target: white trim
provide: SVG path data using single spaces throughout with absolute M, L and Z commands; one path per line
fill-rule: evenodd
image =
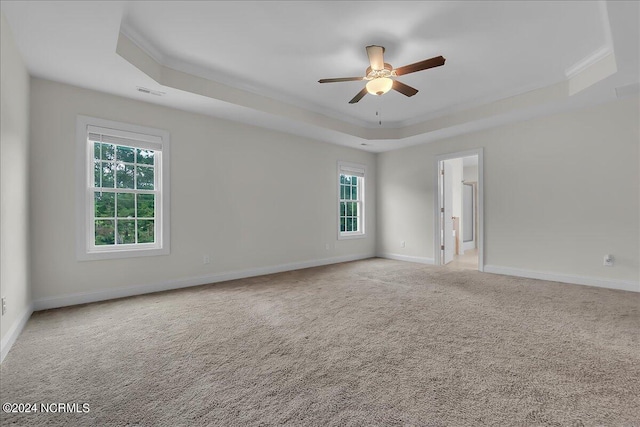
M 636 292 L 640 292 L 640 283 L 635 281 L 631 281 L 580 276 L 562 273 L 536 271 L 507 267 L 491 265 L 486 265 L 484 272 L 489 273 L 520 277 L 573 284 L 613 289 Z
M 440 162 L 446 160 L 477 155 L 478 159 L 477 201 L 478 228 L 477 233 L 478 263 L 478 271 L 482 272 L 485 271 L 484 260 L 484 170 L 483 147 L 480 148 L 452 153 L 439 155 L 435 157 L 434 172 L 435 177 L 434 186 L 434 216 L 433 220 L 434 232 L 433 236 L 434 252 L 434 265 L 441 265 L 440 254 L 440 240 L 439 209 L 441 204 L 439 186 L 440 175 L 439 166 Z
M 157 48 L 145 38 L 132 26 L 127 23 L 124 19 L 120 26 L 120 32 L 137 47 L 140 49 L 156 62 L 160 64 L 164 64 L 166 60 L 166 56 Z
M 600 14 L 601 21 L 604 31 L 605 40 L 605 44 L 611 49 L 611 53 L 615 52 L 614 51 L 614 44 L 612 35 L 610 18 L 608 12 L 607 0 L 597 0 Z
M 163 143 L 163 137 L 158 135 L 154 135 L 150 133 L 144 133 L 121 130 L 122 125 L 118 126 L 120 128 L 108 128 L 89 124 L 86 128 L 87 135 L 95 134 L 96 137 L 108 138 L 109 137 L 115 137 L 117 142 L 103 141 L 101 138 L 95 141 L 120 144 L 120 140 L 125 139 L 125 144 L 139 148 L 142 148 L 154 150 L 161 150 Z M 96 120 L 92 120 L 93 123 Z
M 338 236 L 338 240 L 339 240 L 362 239 L 367 237 L 365 233 L 363 232 L 351 232 L 353 234 L 348 234 L 349 232 L 343 232 L 345 233 L 340 233 Z
M 158 70 L 161 75 L 163 69 L 175 70 L 181 72 L 189 79 L 203 79 L 221 84 L 240 91 L 247 92 L 251 95 L 257 94 L 283 103 L 326 116 L 334 120 L 339 120 L 363 128 L 369 128 L 375 124 L 355 117 L 341 115 L 333 109 L 321 107 L 317 104 L 303 101 L 298 97 L 285 94 L 281 91 L 270 90 L 264 87 L 259 87 L 247 81 L 240 82 L 236 76 L 214 71 L 210 68 L 200 66 L 194 63 L 188 63 L 182 59 L 167 55 L 159 50 L 128 23 L 124 21 L 120 28 L 116 53 L 128 62 L 134 64 L 138 56 L 146 55 L 156 63 L 152 66 Z M 143 72 L 153 78 L 160 88 L 167 86 L 176 88 L 167 84 L 166 78 L 154 79 L 145 67 Z M 132 51 L 119 46 L 125 43 L 125 39 L 141 52 Z M 201 90 L 197 94 L 202 95 Z
M 107 300 L 189 287 L 215 283 L 226 281 L 270 274 L 358 260 L 373 258 L 374 254 L 360 254 L 321 259 L 256 268 L 247 270 L 240 270 L 196 277 L 166 281 L 149 284 L 115 288 L 96 291 L 70 294 L 55 297 L 43 298 L 34 301 L 33 306 L 36 311 Z
M 386 253 L 381 253 L 376 256 L 382 258 L 395 260 L 409 262 L 424 264 L 433 265 L 435 264 L 435 260 L 432 258 L 412 256 L 398 254 Z
M 610 46 L 605 45 L 601 47 L 567 69 L 565 71 L 565 75 L 567 79 L 571 79 L 587 69 L 609 55 L 613 53 L 613 52 Z
M 594 51 L 565 70 L 565 75 L 568 81 L 609 55 L 614 54 L 614 46 L 610 22 L 607 5 L 607 2 L 603 0 L 597 0 L 601 24 L 604 33 L 605 41 L 604 45 Z
M 352 172 L 356 174 L 359 172 L 364 175 L 366 172 L 366 168 L 367 168 L 365 164 L 349 162 L 345 161 L 337 160 L 338 170 L 338 175 L 343 170 L 350 173 Z
M 23 330 L 32 314 L 34 310 L 33 308 L 33 304 L 30 304 L 19 319 L 16 320 L 6 333 L 5 337 L 1 340 L 0 345 L 0 363 L 2 363 L 13 345 Z
M 81 261 L 166 255 L 170 254 L 170 170 L 171 154 L 170 133 L 165 130 L 96 118 L 78 114 L 76 122 L 76 259 Z M 87 149 L 87 133 L 89 129 L 95 126 L 116 132 L 126 136 L 126 132 L 130 132 L 141 138 L 145 138 L 151 141 L 162 141 L 162 148 L 159 154 L 161 159 L 156 166 L 159 173 L 154 175 L 161 192 L 156 192 L 161 208 L 156 207 L 156 236 L 158 241 L 152 248 L 146 249 L 140 246 L 132 248 L 110 248 L 106 250 L 99 249 L 91 250 L 88 233 L 92 228 L 90 211 L 87 206 L 88 189 L 87 184 L 93 171 L 87 166 L 92 155 Z M 163 229 L 158 229 L 160 224 Z

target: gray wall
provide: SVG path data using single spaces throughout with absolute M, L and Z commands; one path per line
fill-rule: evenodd
M 639 108 L 638 97 L 633 97 L 577 111 L 550 116 L 381 154 L 378 158 L 378 252 L 417 258 L 429 263 L 434 257 L 434 225 L 435 157 L 443 154 L 484 147 L 485 264 L 497 268 L 604 279 L 636 287 L 639 279 L 639 175 L 638 148 L 640 139 L 638 126 Z M 613 254 L 616 260 L 614 268 L 603 267 L 603 254 Z M 400 248 L 400 241 L 406 241 L 406 248 Z
M 205 278 L 229 272 L 248 271 L 317 260 L 373 256 L 375 252 L 375 191 L 376 183 L 375 158 L 373 154 L 246 125 L 167 108 L 44 80 L 32 79 L 31 103 L 32 183 L 31 189 L 33 244 L 33 293 L 37 308 L 39 300 L 120 288 L 171 282 L 181 283 L 190 278 Z M 169 130 L 171 138 L 171 255 L 165 256 L 93 261 L 77 261 L 75 253 L 76 220 L 75 215 L 75 122 L 78 114 Z M 366 164 L 367 170 L 366 193 L 367 235 L 365 239 L 337 240 L 337 160 Z M 211 264 L 203 264 L 203 254 L 211 255 Z
M 0 95 L 1 100 L 0 115 L 0 233 L 1 237 L 0 260 L 0 293 L 7 301 L 7 310 L 0 323 L 3 353 L 3 357 L 10 330 L 17 328 L 19 323 L 30 312 L 29 259 L 29 181 L 28 166 L 29 144 L 29 77 L 3 14 L 1 23 L 0 74 L 1 78 Z

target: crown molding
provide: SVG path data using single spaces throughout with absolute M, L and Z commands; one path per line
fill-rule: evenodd
M 570 67 L 565 70 L 565 75 L 567 79 L 571 79 L 575 77 L 603 59 L 608 56 L 613 54 L 613 50 L 611 46 L 606 45 L 599 48 L 576 63 Z
M 377 127 L 366 121 L 340 115 L 316 105 L 301 101 L 273 91 L 237 82 L 230 76 L 210 70 L 196 64 L 186 63 L 163 53 L 124 21 L 121 26 L 116 53 L 162 86 L 210 98 L 233 106 L 236 111 L 235 120 L 364 150 L 378 152 L 401 147 L 429 142 L 448 137 L 539 116 L 545 111 L 549 113 L 570 105 L 579 105 L 572 97 L 613 74 L 617 71 L 606 1 L 598 0 L 605 44 L 555 77 L 546 81 L 538 81 L 514 90 L 507 90 L 451 107 L 432 112 L 427 116 L 418 117 L 400 122 L 389 123 L 384 127 Z M 264 116 L 259 122 L 251 121 L 257 115 Z

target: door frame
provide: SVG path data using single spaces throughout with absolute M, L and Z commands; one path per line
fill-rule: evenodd
M 478 159 L 477 205 L 478 225 L 477 235 L 478 259 L 478 271 L 484 272 L 484 172 L 483 149 L 481 146 L 480 148 L 457 152 L 439 155 L 435 157 L 434 206 L 434 264 L 438 266 L 442 266 L 440 243 L 440 237 L 441 233 L 440 224 L 440 208 L 443 201 L 439 189 L 440 181 L 441 177 L 440 172 L 440 162 L 452 159 L 477 155 Z

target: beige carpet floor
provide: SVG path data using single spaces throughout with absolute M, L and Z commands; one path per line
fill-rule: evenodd
M 329 426 L 584 426 L 640 426 L 640 294 L 441 268 L 381 259 L 373 259 L 35 313 L 0 368 L 0 397 L 3 402 L 89 402 L 89 414 L 0 414 L 1 425 L 199 426 L 292 425 Z

